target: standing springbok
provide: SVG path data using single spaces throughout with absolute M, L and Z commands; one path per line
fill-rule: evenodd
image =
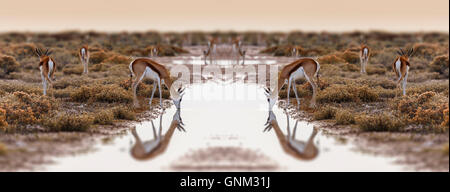
M 370 50 L 368 46 L 363 43 L 361 45 L 360 55 L 361 67 L 361 73 L 366 73 L 366 68 L 370 55 Z
M 239 64 L 240 58 L 241 56 L 243 59 L 243 63 L 241 64 L 245 64 L 245 58 L 246 50 L 242 50 L 242 41 L 238 38 L 233 38 L 232 41 L 232 55 L 236 57 L 237 64 Z
M 158 56 L 159 45 L 153 45 L 155 46 L 151 46 L 147 47 L 147 49 L 149 53 L 148 53 L 150 58 L 152 58 Z
M 40 58 L 39 65 L 43 86 L 43 95 L 47 95 L 47 89 L 49 85 L 53 85 L 52 84 L 55 79 L 54 74 L 56 70 L 56 64 L 53 59 L 50 56 L 52 52 L 48 49 L 44 52 L 43 53 L 41 49 L 36 48 L 35 51 L 36 55 Z
M 402 83 L 403 95 L 406 95 L 406 87 L 408 74 L 410 66 L 409 59 L 413 54 L 414 53 L 414 49 L 412 48 L 405 52 L 401 49 L 396 52 L 400 55 L 396 57 L 395 61 L 392 65 L 393 70 L 395 73 L 398 79 L 396 84 L 398 89 L 399 84 Z
M 312 87 L 313 91 L 313 95 L 309 107 L 314 108 L 316 105 L 316 98 L 318 85 L 317 84 L 319 81 L 319 76 L 320 64 L 315 60 L 311 58 L 303 58 L 295 61 L 283 67 L 283 68 L 279 74 L 278 79 L 278 87 L 273 91 L 277 91 L 277 94 L 285 84 L 288 84 L 287 91 L 287 102 L 285 108 L 290 104 L 289 99 L 291 86 L 293 88 L 297 100 L 298 108 L 300 108 L 300 101 L 295 84 L 296 80 L 304 77 L 309 82 Z M 277 99 L 277 97 L 270 97 L 269 100 Z M 317 77 L 317 83 L 313 78 L 313 77 Z M 269 101 L 269 103 L 273 103 L 276 101 Z M 273 95 L 275 94 L 270 94 Z
M 212 38 L 208 41 L 207 50 L 205 50 L 203 51 L 204 59 L 205 64 L 206 64 L 206 60 L 209 55 L 210 60 L 210 64 L 212 64 L 213 58 L 214 57 L 215 57 L 217 53 L 216 51 L 217 45 L 219 41 L 217 37 L 213 38 Z
M 139 103 L 137 99 L 136 92 L 138 84 L 142 81 L 145 76 L 153 81 L 153 88 L 149 104 L 150 106 L 157 86 L 159 90 L 160 103 L 160 107 L 162 107 L 162 97 L 161 84 L 164 84 L 168 89 L 175 105 L 179 108 L 179 104 L 181 100 L 181 94 L 177 90 L 172 87 L 173 82 L 171 78 L 168 70 L 162 65 L 150 59 L 146 58 L 138 58 L 131 62 L 129 66 L 130 72 L 131 72 L 130 77 L 130 81 L 132 81 L 132 77 L 135 76 L 135 79 L 132 84 L 133 97 L 134 101 L 134 106 L 139 108 Z
M 88 70 L 89 56 L 88 45 L 85 45 L 81 47 L 79 51 L 79 56 L 81 63 L 83 66 L 84 67 L 83 74 L 88 74 Z

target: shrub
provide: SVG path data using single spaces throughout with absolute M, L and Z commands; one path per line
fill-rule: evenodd
M 108 125 L 113 124 L 114 116 L 114 112 L 111 110 L 99 110 L 101 111 L 97 111 L 94 115 L 94 123 L 97 124 L 104 125 Z
M 66 75 L 72 75 L 70 74 L 81 75 L 83 72 L 84 68 L 81 66 L 75 66 L 73 67 L 67 67 L 63 69 L 63 73 Z
M 342 69 L 345 71 L 355 72 L 360 71 L 360 66 L 354 65 L 356 64 L 351 64 L 347 63 L 343 65 Z
M 409 117 L 409 122 L 419 124 L 431 126 L 448 124 L 448 121 L 446 124 L 446 118 L 448 118 L 448 98 L 434 92 L 426 92 L 421 94 L 416 94 L 409 96 L 405 96 L 394 101 L 395 105 L 394 104 L 395 109 Z
M 348 110 L 346 110 L 340 109 L 342 110 L 337 110 L 335 116 L 336 123 L 342 125 L 354 124 L 355 122 L 354 114 Z
M 42 90 L 38 88 L 35 86 L 23 83 L 17 82 L 12 83 L 6 82 L 0 82 L 0 90 L 4 91 L 5 92 L 11 93 L 19 91 L 24 92 L 30 94 L 34 93 L 35 94 L 42 94 Z
M 18 71 L 20 69 L 20 65 L 16 60 L 14 57 L 5 55 L 0 55 L 0 78 L 3 78 L 10 74 L 12 72 Z
M 323 56 L 318 59 L 318 62 L 322 64 L 322 63 L 325 64 L 336 64 L 345 63 L 345 60 L 333 54 L 334 55 L 329 55 Z
M 117 119 L 134 120 L 135 120 L 136 117 L 134 111 L 128 107 L 123 106 L 119 106 L 112 109 L 114 114 L 114 117 Z
M 112 103 L 117 102 L 128 103 L 132 101 L 132 97 L 131 93 L 127 91 L 118 85 L 114 84 L 106 85 L 93 84 L 88 86 L 83 86 L 73 92 L 70 96 L 72 101 L 81 102 L 95 102 L 93 101 Z
M 0 99 L 0 108 L 5 109 L 5 114 L 6 121 L 9 125 L 14 126 L 20 126 L 39 123 L 41 116 L 49 113 L 57 108 L 58 104 L 56 101 L 48 97 L 33 94 L 29 94 L 22 92 L 15 92 L 12 94 L 8 94 Z
M 102 63 L 98 63 L 98 64 L 91 65 L 93 66 L 90 68 L 91 71 L 96 72 L 102 72 L 107 71 L 107 67 L 106 64 Z
M 104 63 L 119 64 L 129 64 L 131 61 L 130 57 L 125 56 L 116 54 L 113 55 L 108 58 L 104 60 Z
M 439 44 L 425 43 L 418 43 L 414 45 L 414 56 L 425 58 L 430 60 L 435 56 L 440 53 L 440 49 Z
M 443 77 L 448 78 L 449 76 L 449 60 L 448 55 L 442 55 L 434 58 L 432 62 L 429 64 L 430 68 L 431 71 L 435 72 L 439 72 Z
M 90 56 L 89 61 L 93 64 L 97 64 L 102 62 L 108 58 L 108 54 L 101 50 L 100 51 L 96 51 L 91 53 Z
M 386 72 L 386 68 L 383 67 L 373 66 L 369 64 L 370 65 L 366 66 L 366 71 L 368 75 L 375 75 L 373 74 L 384 75 Z
M 84 114 L 78 115 L 80 114 L 74 114 L 63 112 L 65 113 L 60 113 L 52 117 L 45 118 L 43 124 L 45 126 L 51 131 L 57 132 L 62 131 L 66 132 L 83 131 L 87 131 L 93 123 L 93 119 L 90 115 Z
M 378 132 L 383 131 L 387 131 L 391 132 L 400 131 L 403 127 L 404 125 L 400 119 L 391 118 L 391 115 L 384 113 L 383 114 L 367 115 L 361 115 L 356 117 L 356 124 L 359 126 L 360 130 L 369 132 L 370 131 Z
M 363 85 L 347 84 L 346 85 L 340 84 L 335 84 L 323 90 L 319 93 L 317 97 L 317 101 L 324 103 L 330 102 L 328 103 L 354 102 L 372 102 L 376 101 L 380 98 L 377 93 L 373 88 L 369 88 L 367 85 Z
M 335 117 L 337 110 L 335 107 L 332 107 L 328 105 L 321 107 L 315 112 L 314 113 L 314 119 L 318 120 L 329 119 L 333 119 Z
M 1 108 L 0 109 L 0 128 L 8 126 L 8 124 L 6 120 L 6 110 L 5 110 Z
M 360 57 L 359 59 L 359 54 L 355 52 L 347 51 L 345 51 L 345 52 L 339 55 L 342 59 L 349 63 L 354 64 L 359 63 Z

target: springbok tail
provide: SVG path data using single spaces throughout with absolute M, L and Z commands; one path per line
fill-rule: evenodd
M 319 76 L 320 68 L 320 64 L 315 60 L 314 59 L 315 63 L 316 61 L 317 67 L 316 71 L 314 75 L 317 79 L 317 85 L 319 88 L 319 90 L 321 90 L 320 85 L 320 79 L 319 78 L 320 74 Z
M 132 66 L 134 62 L 134 60 L 130 63 L 129 67 L 130 73 L 130 88 L 132 85 L 132 77 L 136 75 L 134 74 Z

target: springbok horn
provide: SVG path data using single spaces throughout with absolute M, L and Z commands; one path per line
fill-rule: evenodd
M 397 54 L 399 54 L 401 56 L 402 55 L 400 51 L 398 50 L 397 49 Z
M 405 54 L 402 48 L 400 48 L 402 55 L 406 55 Z
M 48 53 L 49 49 L 47 48 L 44 55 L 48 55 Z
M 39 57 L 40 56 L 38 50 L 38 48 L 35 48 L 35 54 Z
M 51 50 L 49 50 L 47 54 L 48 56 L 52 54 L 53 51 Z

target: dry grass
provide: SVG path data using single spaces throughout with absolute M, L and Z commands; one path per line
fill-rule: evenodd
M 357 116 L 356 119 L 356 123 L 360 129 L 360 130 L 365 131 L 375 131 L 373 132 L 386 131 L 393 132 L 397 131 L 401 131 L 404 126 L 404 124 L 401 120 L 397 118 L 393 118 L 390 114 L 382 113 L 384 114 L 365 115 L 365 114 Z
M 43 125 L 47 127 L 50 131 L 57 132 L 61 131 L 66 132 L 79 132 L 88 131 L 88 130 L 93 123 L 94 122 L 94 118 L 90 115 L 86 114 L 75 114 L 63 112 L 51 117 L 45 118 L 43 122 Z

